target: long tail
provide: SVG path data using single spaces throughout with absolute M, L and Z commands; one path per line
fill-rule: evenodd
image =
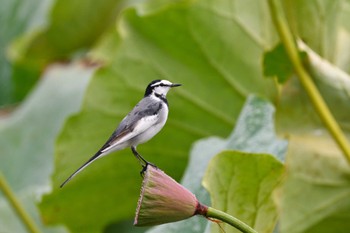
M 105 153 L 103 153 L 100 151 L 99 151 L 93 156 L 85 163 L 79 168 L 63 182 L 60 186 L 61 189 L 68 181 L 69 181 L 80 172 L 94 161 L 99 158 Z

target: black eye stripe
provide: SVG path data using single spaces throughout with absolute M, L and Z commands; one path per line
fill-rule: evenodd
M 159 83 L 161 84 L 154 85 L 153 88 L 161 86 L 163 87 L 164 86 L 171 86 L 163 83 Z

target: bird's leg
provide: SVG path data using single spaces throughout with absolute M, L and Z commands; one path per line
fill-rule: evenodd
M 147 166 L 150 165 L 156 168 L 158 167 L 152 163 L 149 162 L 142 157 L 137 151 L 135 146 L 131 146 L 131 149 L 134 155 L 139 161 L 141 165 L 143 168 L 140 173 L 142 176 L 147 169 Z
M 143 164 L 147 164 L 147 161 L 136 151 L 136 147 L 132 146 L 131 149 L 134 155 L 139 161 L 142 166 L 146 166 Z

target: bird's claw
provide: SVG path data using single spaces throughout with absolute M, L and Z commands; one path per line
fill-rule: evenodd
M 142 170 L 140 172 L 141 177 L 144 177 L 144 173 L 146 172 L 149 165 L 150 165 L 156 169 L 158 169 L 158 168 L 155 164 L 148 162 L 147 161 L 145 165 L 142 165 Z
M 142 165 L 142 170 L 140 172 L 141 177 L 144 177 L 144 173 L 146 172 L 148 165 L 147 163 L 146 165 Z

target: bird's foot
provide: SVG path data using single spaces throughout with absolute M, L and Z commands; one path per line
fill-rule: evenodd
M 158 169 L 158 168 L 155 164 L 148 162 L 147 161 L 145 165 L 142 165 L 142 171 L 141 169 L 140 174 L 143 178 L 144 177 L 144 173 L 146 172 L 149 165 L 150 165 L 156 169 Z

